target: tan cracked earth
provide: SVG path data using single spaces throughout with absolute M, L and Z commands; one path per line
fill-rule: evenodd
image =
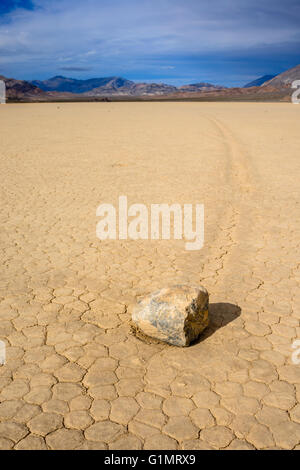
M 300 164 L 299 107 L 289 104 L 239 103 L 90 103 L 86 104 L 19 104 L 0 107 L 1 143 L 1 232 L 0 337 L 7 345 L 7 364 L 0 367 L 0 449 L 300 449 L 300 366 L 292 362 L 292 342 L 300 338 L 299 189 Z M 95 235 L 97 206 L 104 202 L 115 204 L 121 194 L 127 195 L 129 203 L 205 203 L 205 247 L 199 251 L 185 251 L 183 241 L 100 241 Z M 137 296 L 173 283 L 202 284 L 210 291 L 210 328 L 195 345 L 185 349 L 159 344 L 145 344 L 130 334 L 128 323 L 131 307 Z

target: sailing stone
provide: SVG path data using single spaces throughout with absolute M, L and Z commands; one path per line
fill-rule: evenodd
M 142 337 L 146 337 L 165 342 L 169 344 L 183 347 L 188 346 L 197 339 L 209 323 L 208 313 L 209 297 L 207 290 L 203 286 L 193 287 L 182 285 L 175 286 L 161 289 L 152 293 L 138 301 L 132 312 L 132 328 L 136 335 Z

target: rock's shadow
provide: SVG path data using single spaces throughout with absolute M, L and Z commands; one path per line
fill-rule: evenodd
M 236 319 L 241 315 L 241 308 L 237 305 L 229 303 L 224 303 L 211 303 L 209 306 L 209 320 L 210 322 L 208 327 L 200 336 L 191 346 L 199 343 L 203 341 L 207 338 L 215 333 L 219 329 L 225 326 Z

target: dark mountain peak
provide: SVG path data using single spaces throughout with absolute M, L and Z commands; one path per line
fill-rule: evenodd
M 61 75 L 57 75 L 49 79 L 48 80 L 48 81 L 60 79 L 67 79 L 67 78 Z
M 204 82 L 196 82 L 198 83 L 193 83 L 188 86 L 196 86 L 200 88 L 203 87 L 214 87 L 216 86 L 210 83 Z
M 247 88 L 259 86 L 263 85 L 266 82 L 274 78 L 276 76 L 274 75 L 265 75 L 261 77 L 252 81 L 246 84 L 243 88 Z
M 58 75 L 43 81 L 35 80 L 30 83 L 35 85 L 45 91 L 69 92 L 78 94 L 87 92 L 99 87 L 105 86 L 110 82 L 116 89 L 123 86 L 126 84 L 133 83 L 121 77 L 107 77 L 93 78 L 84 80 L 78 79 L 74 79 Z

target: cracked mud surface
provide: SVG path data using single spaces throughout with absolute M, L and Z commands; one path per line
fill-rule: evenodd
M 1 141 L 1 210 L 0 338 L 7 344 L 7 364 L 0 367 L 0 449 L 300 449 L 300 366 L 291 362 L 293 340 L 300 339 L 299 186 L 299 108 L 290 104 L 216 103 L 100 103 L 93 104 L 29 104 L 0 107 Z M 201 251 L 185 252 L 183 241 L 101 241 L 96 238 L 96 207 L 105 201 L 117 205 L 118 195 L 127 195 L 129 203 L 205 203 L 205 245 Z M 202 284 L 210 291 L 210 327 L 195 345 L 185 349 L 158 344 L 146 344 L 130 334 L 129 323 L 131 308 L 137 297 L 167 285 L 179 283 Z

